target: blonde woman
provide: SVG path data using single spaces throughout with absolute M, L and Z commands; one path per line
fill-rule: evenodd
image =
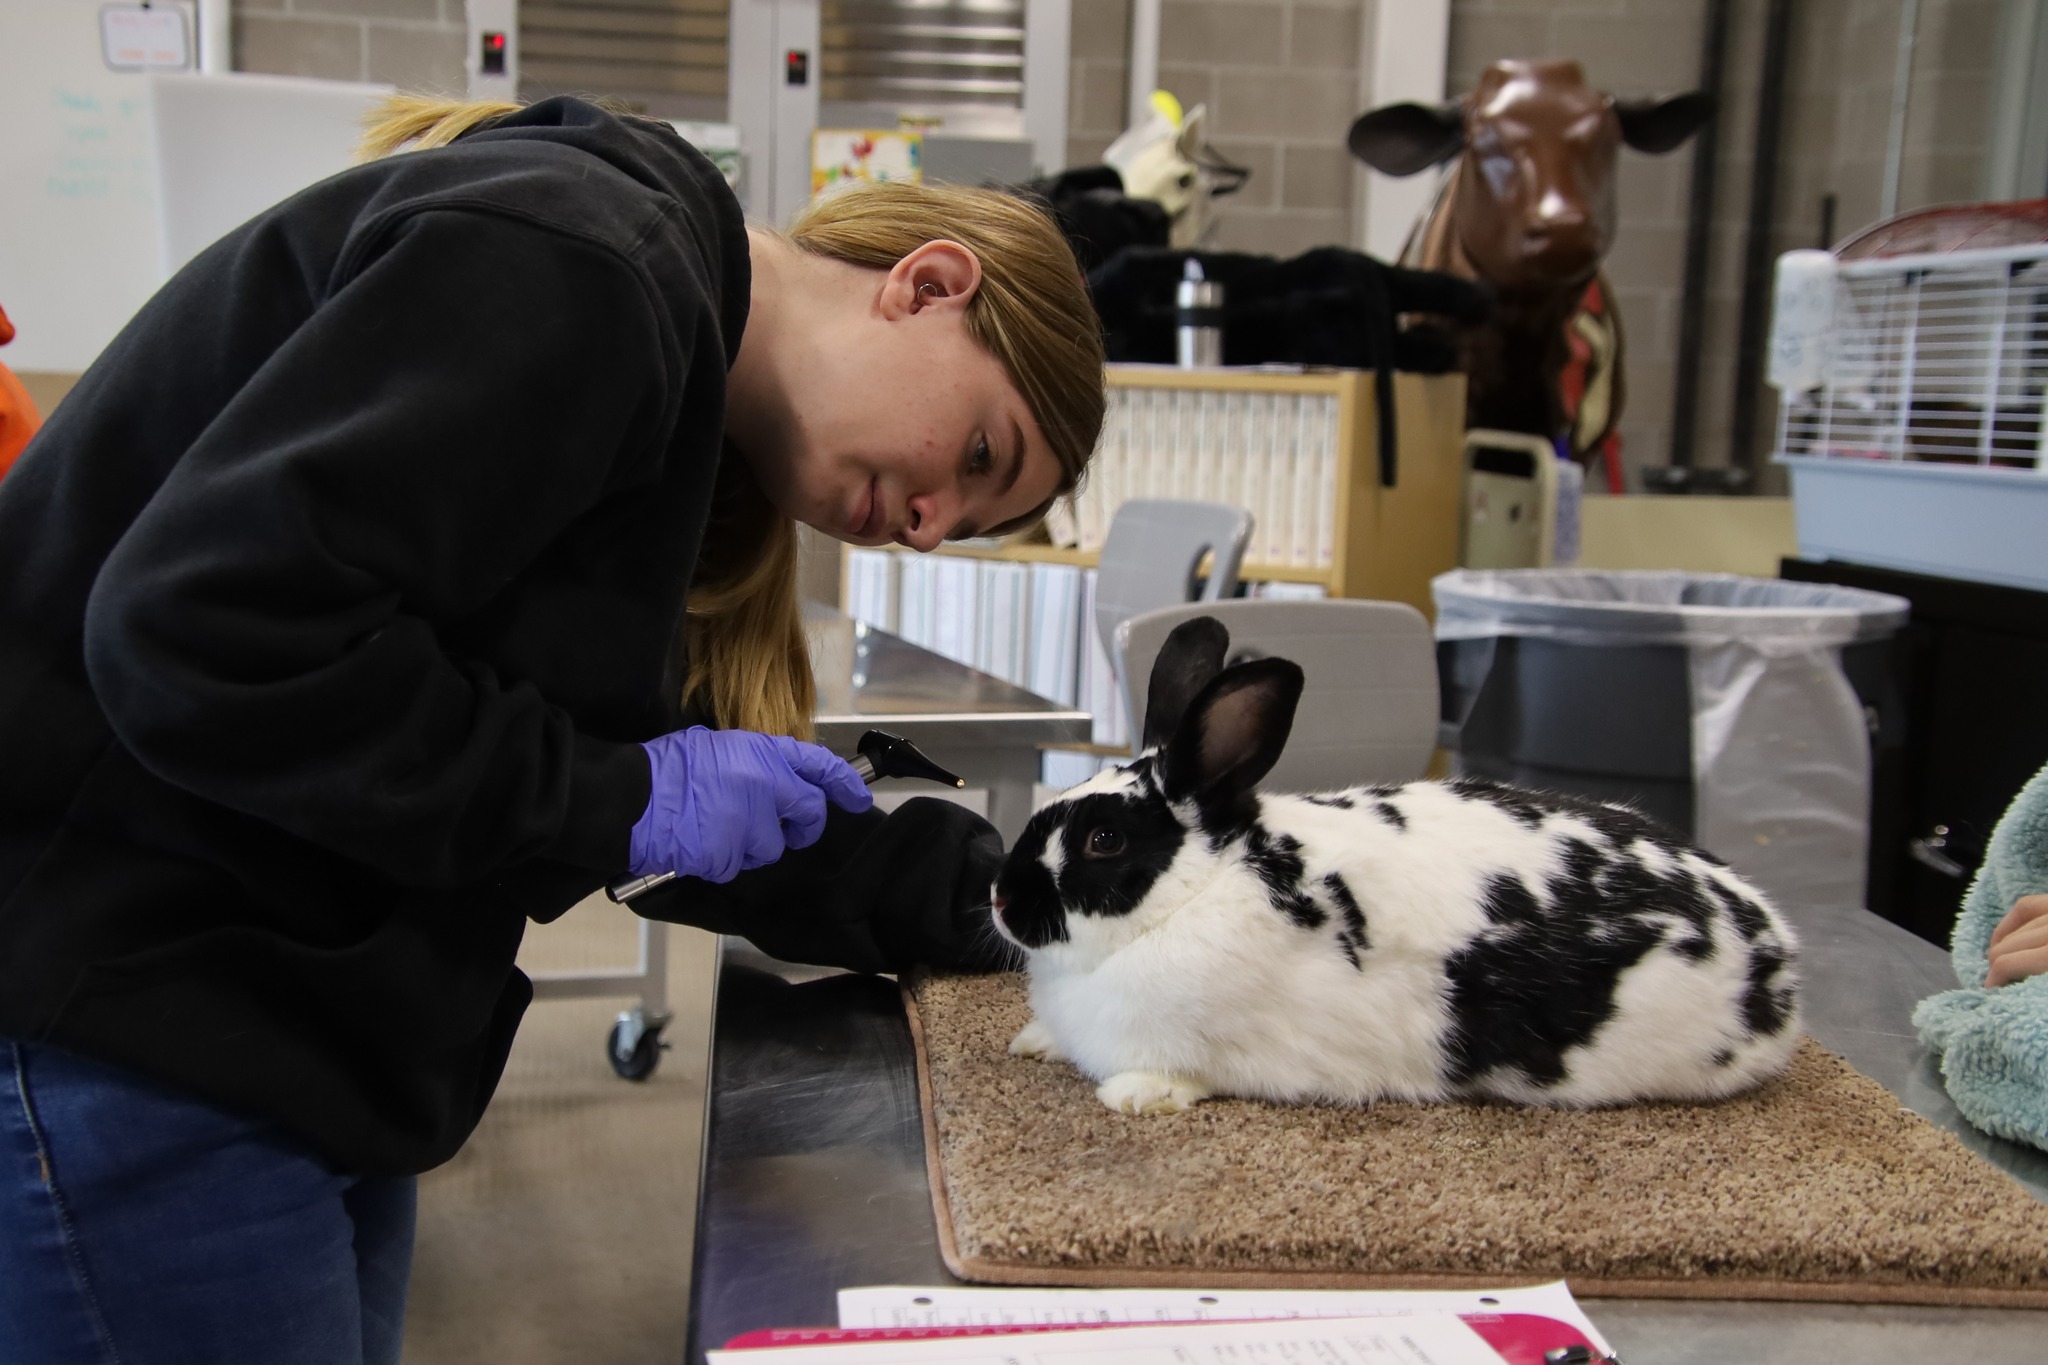
M 825 201 L 781 235 L 749 228 L 713 167 L 665 126 L 557 99 L 525 108 L 398 101 L 370 140 L 382 157 L 306 190 L 215 244 L 163 288 L 88 372 L 0 487 L 0 1262 L 0 1361 L 396 1360 L 412 1236 L 413 1176 L 455 1153 L 489 1101 L 531 988 L 513 963 L 523 929 L 625 873 L 684 873 L 642 909 L 749 935 L 780 954 L 870 969 L 973 958 L 998 841 L 960 808 L 922 801 L 884 819 L 844 763 L 804 740 L 813 697 L 795 596 L 795 522 L 853 544 L 915 547 L 1027 525 L 1082 475 L 1104 408 L 1098 333 L 1071 251 L 1039 210 L 993 193 L 886 186 Z

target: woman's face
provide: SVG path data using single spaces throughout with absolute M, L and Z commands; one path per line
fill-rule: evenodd
M 791 385 L 791 424 L 777 451 L 753 459 L 758 479 L 782 512 L 844 542 L 867 547 L 895 543 L 926 552 L 945 540 L 979 535 L 1032 512 L 1050 499 L 1063 478 L 1057 459 L 1000 363 L 967 333 L 965 306 L 979 280 L 978 262 L 951 243 L 932 243 L 953 252 L 914 253 L 888 275 L 873 303 L 817 330 Z

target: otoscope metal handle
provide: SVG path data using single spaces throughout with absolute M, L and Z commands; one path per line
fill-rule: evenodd
M 673 871 L 665 871 L 614 883 L 606 888 L 606 895 L 616 903 L 625 904 L 645 892 L 676 878 L 678 874 Z
M 906 739 L 880 730 L 868 730 L 858 742 L 856 755 L 847 762 L 863 783 L 871 785 L 881 778 L 890 776 L 913 777 L 964 787 L 964 779 L 936 765 Z M 647 891 L 673 880 L 680 874 L 664 871 L 613 883 L 606 888 L 606 895 L 616 903 L 625 904 Z

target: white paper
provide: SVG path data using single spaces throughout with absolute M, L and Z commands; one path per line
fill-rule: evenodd
M 1029 645 L 1030 691 L 1072 708 L 1077 703 L 1078 648 L 1081 644 L 1081 570 L 1075 565 L 1040 563 L 1031 565 L 1032 580 L 1031 593 L 1032 629 Z
M 1247 547 L 1247 558 L 1256 563 L 1271 563 L 1267 542 L 1272 514 L 1267 501 L 1268 473 L 1272 457 L 1271 443 L 1276 399 L 1270 394 L 1251 394 L 1246 397 L 1246 412 L 1242 429 L 1239 503 L 1253 516 L 1253 528 Z
M 711 1365 L 852 1365 L 874 1362 L 890 1365 L 1308 1365 L 1503 1365 L 1503 1358 L 1462 1321 L 1453 1316 L 1426 1315 L 1231 1323 L 1184 1323 L 1009 1336 L 846 1342 L 776 1348 L 769 1354 L 714 1349 L 706 1354 Z
M 930 557 L 910 555 L 900 561 L 900 593 L 897 634 L 909 643 L 930 649 L 933 645 L 936 614 L 938 561 Z
M 1265 528 L 1263 562 L 1269 565 L 1289 564 L 1293 533 L 1293 482 L 1299 454 L 1302 395 L 1274 395 L 1273 419 L 1268 431 L 1267 485 L 1262 500 L 1263 516 L 1258 523 Z
M 873 1286 L 842 1289 L 837 1296 L 840 1327 L 942 1326 L 1314 1318 L 1432 1313 L 1525 1314 L 1550 1318 L 1578 1328 L 1605 1352 L 1612 1349 L 1578 1305 L 1564 1280 L 1529 1287 L 1447 1291 L 1318 1291 L 1162 1289 L 1012 1289 L 963 1287 Z
M 1298 400 L 1297 431 L 1294 440 L 1294 464 L 1291 488 L 1290 533 L 1287 562 L 1296 566 L 1310 566 L 1315 561 L 1316 505 L 1322 493 L 1319 477 L 1321 471 L 1318 443 L 1325 399 L 1304 395 Z
M 1340 407 L 1337 397 L 1325 397 L 1319 401 L 1321 410 L 1316 425 L 1316 466 L 1314 504 L 1315 541 L 1313 562 L 1321 569 L 1333 566 L 1337 499 L 1336 490 L 1339 474 L 1338 452 Z

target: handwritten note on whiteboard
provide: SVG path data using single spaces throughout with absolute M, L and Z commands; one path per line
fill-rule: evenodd
M 98 0 L 0 0 L 0 174 L 0 185 L 7 186 L 6 212 L 0 214 L 0 297 L 19 333 L 7 350 L 8 366 L 20 371 L 78 372 L 90 362 L 160 282 L 155 239 L 155 194 L 150 168 L 148 101 L 144 74 L 108 70 L 102 56 Z

